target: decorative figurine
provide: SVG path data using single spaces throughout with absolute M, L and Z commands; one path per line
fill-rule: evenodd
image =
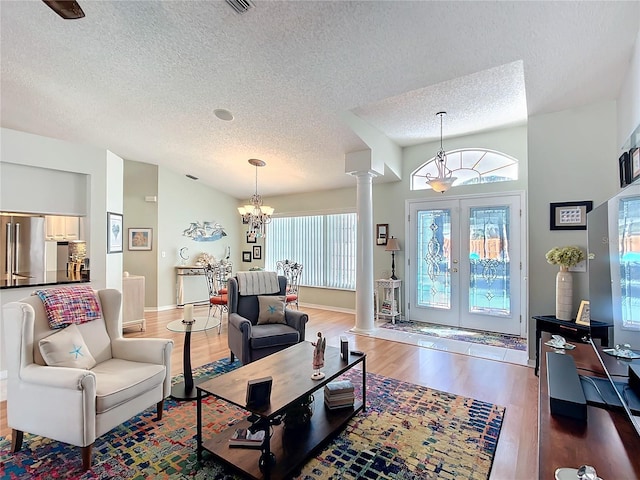
M 315 347 L 313 357 L 313 367 L 314 371 L 311 377 L 314 380 L 319 380 L 325 377 L 325 374 L 319 370 L 324 366 L 324 355 L 326 344 L 326 339 L 322 337 L 322 332 L 317 332 L 318 339 L 316 343 L 312 343 Z

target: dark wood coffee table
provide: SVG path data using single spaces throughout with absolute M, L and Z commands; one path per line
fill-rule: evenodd
M 253 479 L 278 479 L 287 478 L 298 471 L 309 459 L 344 427 L 351 418 L 366 407 L 366 356 L 355 356 L 350 354 L 348 360 L 341 360 L 339 348 L 325 347 L 325 365 L 321 370 L 325 375 L 324 379 L 317 381 L 311 379 L 314 347 L 308 342 L 303 342 L 197 385 L 197 452 L 199 461 L 205 450 L 230 467 Z M 207 438 L 202 425 L 202 398 L 208 394 L 240 407 L 259 418 L 268 433 L 261 449 L 230 448 L 228 440 L 237 428 L 248 428 L 251 424 L 248 420 L 244 420 L 219 433 Z M 330 411 L 324 408 L 323 387 L 360 363 L 362 364 L 362 400 L 357 399 L 353 407 Z M 279 421 L 288 408 L 312 394 L 314 398 L 313 412 L 310 425 L 299 430 L 291 431 L 285 430 Z M 260 409 L 246 406 L 247 380 L 271 376 L 273 380 L 270 404 Z

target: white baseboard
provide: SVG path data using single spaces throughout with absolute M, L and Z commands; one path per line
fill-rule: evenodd
M 350 309 L 338 307 L 305 303 L 301 303 L 299 304 L 301 311 L 305 307 L 323 310 L 340 312 L 343 313 L 355 314 L 356 313 L 355 309 Z

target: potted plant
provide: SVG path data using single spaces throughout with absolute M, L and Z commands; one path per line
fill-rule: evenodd
M 573 246 L 567 246 L 563 247 L 555 247 L 548 251 L 545 256 L 548 263 L 555 265 L 560 265 L 561 270 L 567 271 L 569 267 L 572 267 L 576 265 L 584 259 L 584 253 L 580 248 Z
M 548 263 L 560 266 L 560 270 L 556 276 L 556 318 L 569 321 L 572 320 L 573 306 L 573 300 L 572 277 L 568 269 L 576 265 L 584 259 L 584 253 L 579 247 L 573 246 L 567 246 L 563 247 L 555 247 L 548 251 L 545 256 Z

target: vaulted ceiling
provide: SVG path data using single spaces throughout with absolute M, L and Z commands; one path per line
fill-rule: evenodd
M 39 0 L 0 1 L 1 126 L 107 149 L 126 159 L 161 165 L 197 177 L 203 182 L 242 200 L 254 192 L 254 169 L 246 161 L 256 157 L 268 162 L 259 175 L 260 192 L 265 196 L 355 185 L 354 179 L 345 174 L 344 154 L 369 147 L 344 120 L 344 114 L 356 115 L 403 147 L 439 138 L 438 110 L 446 110 L 444 138 L 526 123 L 527 117 L 617 98 L 640 24 L 640 2 L 574 2 L 288 1 L 254 0 L 252 9 L 239 15 L 225 1 L 79 1 L 86 18 L 64 21 Z M 220 120 L 213 112 L 224 108 L 232 113 L 233 121 Z

